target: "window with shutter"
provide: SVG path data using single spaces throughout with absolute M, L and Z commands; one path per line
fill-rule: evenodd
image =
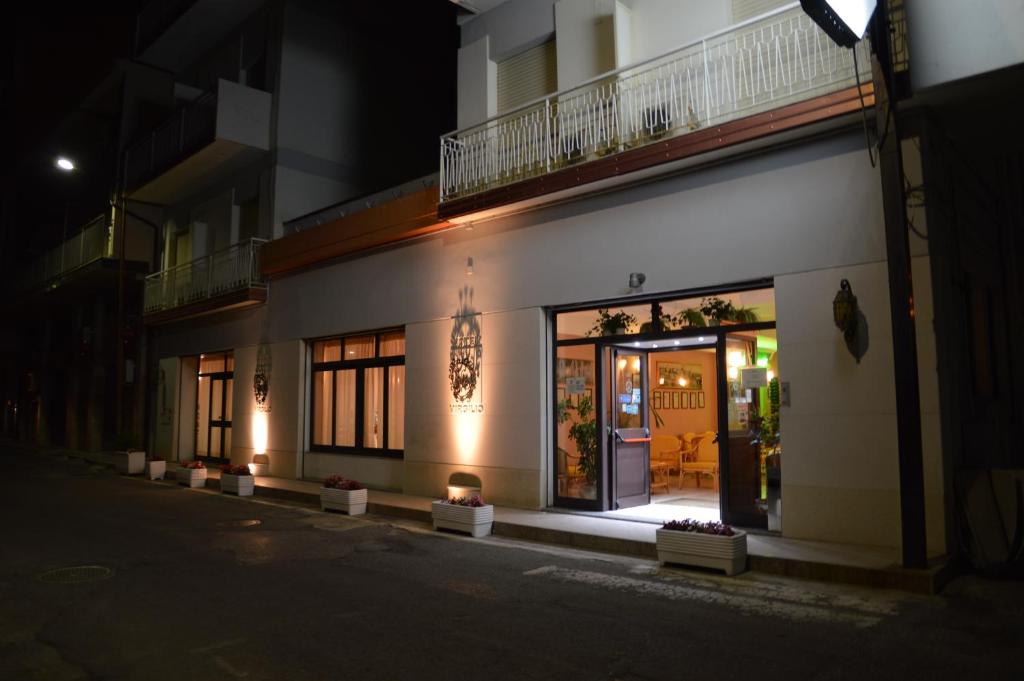
M 555 40 L 553 39 L 500 61 L 497 65 L 497 106 L 499 114 L 506 112 L 557 90 L 557 77 Z

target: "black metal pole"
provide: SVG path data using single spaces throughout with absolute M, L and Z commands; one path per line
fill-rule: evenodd
M 905 568 L 921 569 L 927 567 L 927 556 L 919 382 L 911 254 L 906 216 L 906 204 L 900 132 L 900 121 L 895 98 L 891 97 L 892 70 L 888 41 L 888 23 L 884 2 L 879 4 L 875 35 L 874 91 L 880 140 L 879 167 L 882 185 L 891 313 L 897 422 L 902 563 Z

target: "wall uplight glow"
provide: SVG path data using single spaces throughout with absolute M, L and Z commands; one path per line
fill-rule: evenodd
M 478 413 L 465 412 L 463 413 L 453 413 L 452 420 L 454 431 L 454 438 L 460 464 L 475 464 L 477 460 L 477 453 L 482 427 L 482 415 Z
M 257 455 L 266 454 L 268 441 L 268 432 L 269 428 L 268 417 L 268 413 L 260 410 L 254 410 L 252 416 L 252 440 L 254 452 Z

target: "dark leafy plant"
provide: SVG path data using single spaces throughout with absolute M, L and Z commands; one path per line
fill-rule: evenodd
M 726 536 L 732 536 L 736 533 L 730 525 L 715 521 L 702 522 L 694 519 L 685 519 L 683 520 L 672 520 L 668 521 L 663 524 L 663 529 L 668 530 L 704 534 Z
M 745 307 L 734 307 L 731 320 L 740 323 L 755 323 L 759 321 L 758 315 L 753 308 Z
M 624 311 L 620 311 L 614 314 L 610 314 L 608 309 L 598 309 L 598 318 L 594 325 L 587 333 L 588 337 L 596 335 L 603 336 L 616 334 L 619 329 L 628 329 L 637 323 L 637 318 L 631 314 Z
M 778 378 L 773 378 L 768 385 L 768 413 L 764 416 L 755 416 L 750 419 L 751 429 L 749 433 L 750 443 L 760 448 L 762 454 L 767 458 L 773 457 L 778 454 L 781 443 L 779 409 L 780 404 L 779 383 Z
M 323 487 L 327 488 L 351 491 L 360 490 L 366 487 L 355 480 L 346 478 L 340 475 L 331 475 L 324 480 Z
M 239 476 L 244 475 L 251 475 L 251 472 L 248 466 L 243 464 L 237 465 L 225 464 L 220 466 L 221 474 L 226 474 Z
M 206 468 L 205 464 L 201 461 L 197 460 L 191 460 L 183 463 L 182 466 L 187 469 L 197 470 Z
M 735 309 L 732 303 L 724 300 L 716 296 L 703 298 L 699 307 L 699 311 L 705 318 L 714 322 L 727 321 L 732 321 L 735 313 Z
M 567 399 L 558 404 L 558 421 L 560 425 L 572 420 L 568 433 L 569 439 L 575 443 L 579 457 L 579 467 L 588 481 L 592 483 L 596 481 L 597 473 L 597 463 L 598 443 L 596 423 L 592 401 L 588 396 L 584 395 L 579 398 L 578 404 L 574 405 Z
M 687 308 L 678 313 L 675 319 L 676 323 L 681 326 L 698 327 L 707 327 L 707 322 L 703 314 L 697 308 Z
M 454 505 L 464 506 L 476 508 L 482 507 L 486 505 L 481 496 L 477 495 L 473 495 L 469 497 L 453 497 L 448 499 L 447 503 Z

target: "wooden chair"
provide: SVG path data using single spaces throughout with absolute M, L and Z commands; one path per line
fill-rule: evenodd
M 708 435 L 713 440 L 714 434 L 711 430 L 702 434 L 695 451 L 695 460 L 682 463 L 682 472 L 680 479 L 687 473 L 693 473 L 699 489 L 702 475 L 710 475 L 713 479 L 714 490 L 719 491 L 719 473 L 717 452 L 713 452 L 711 447 L 699 447 L 699 443 L 709 439 Z
M 679 471 L 680 461 L 680 442 L 677 437 L 661 435 L 653 437 L 650 448 L 651 488 L 663 486 L 667 494 L 670 489 L 670 479 L 673 470 Z

